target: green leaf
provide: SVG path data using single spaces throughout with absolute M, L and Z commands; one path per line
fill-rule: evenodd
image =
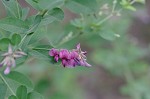
M 13 17 L 18 18 L 20 19 L 22 15 L 22 11 L 20 6 L 17 1 L 18 0 L 2 0 L 2 2 L 7 10 L 8 10 Z
M 5 99 L 6 92 L 7 90 L 7 86 L 4 84 L 0 84 L 0 99 Z
M 21 41 L 21 36 L 18 34 L 13 34 L 11 40 L 12 44 L 15 45 L 19 44 Z
M 16 71 L 12 71 L 7 75 L 4 76 L 22 85 L 25 85 L 26 87 L 33 88 L 33 84 L 32 83 L 29 79 L 30 78 L 28 78 L 24 75 Z
M 123 8 L 133 11 L 136 11 L 136 7 L 135 9 L 130 2 L 131 1 L 123 0 L 119 3 L 123 6 Z
M 12 33 L 23 33 L 28 30 L 28 23 L 25 23 L 27 22 L 14 18 L 10 17 L 6 17 L 8 18 L 5 18 L 1 20 L 0 21 L 0 28 L 3 29 Z
M 64 16 L 64 13 L 62 9 L 58 8 L 55 8 L 51 10 L 48 12 L 48 15 L 52 16 L 58 20 L 63 20 Z
M 46 33 L 47 33 L 47 27 L 43 26 L 37 29 L 32 36 L 32 38 L 30 39 L 29 45 L 31 45 L 31 46 L 34 45 L 35 46 L 34 44 L 36 43 L 39 43 L 40 40 L 44 39 L 45 41 Z M 31 45 L 31 44 L 33 44 Z
M 32 92 L 28 94 L 27 99 L 44 99 L 44 97 L 40 94 L 36 92 Z
M 29 53 L 30 55 L 36 58 L 46 60 L 51 60 L 49 56 L 48 55 L 48 51 L 46 51 L 44 50 L 45 53 L 41 53 L 41 49 L 40 51 L 38 50 L 39 51 L 35 50 L 31 50 Z M 47 54 L 46 55 L 46 53 L 47 53 Z
M 46 25 L 51 23 L 55 21 L 60 21 L 64 19 L 64 13 L 62 9 L 58 8 L 55 8 L 53 9 L 47 12 L 49 13 L 45 16 L 44 17 L 41 23 L 41 25 Z
M 7 99 L 18 99 L 16 96 L 12 95 Z
M 45 10 L 47 10 L 45 9 L 50 10 L 54 8 L 59 6 L 64 3 L 64 0 L 38 0 L 38 5 L 39 5 L 41 9 Z
M 34 32 L 35 32 L 39 25 L 42 19 L 42 15 L 37 15 L 35 18 L 33 23 L 29 30 L 27 32 L 28 34 Z
M 131 5 L 129 5 L 125 7 L 127 9 L 132 11 L 136 11 L 136 8 Z
M 91 0 L 69 0 L 67 1 L 66 2 L 66 7 L 70 9 L 72 11 L 76 13 L 84 13 L 85 14 L 94 13 L 96 9 L 98 6 L 97 5 L 97 1 L 96 0 L 92 0 L 92 3 Z
M 24 0 L 28 3 L 34 8 L 38 10 L 42 10 L 37 3 L 39 3 L 35 1 L 37 0 Z
M 101 37 L 107 40 L 115 40 L 116 37 L 114 32 L 111 30 L 104 30 L 106 29 L 102 30 L 99 34 Z
M 6 38 L 2 38 L 0 41 L 0 50 L 7 50 L 8 49 L 8 45 L 11 43 L 10 39 Z
M 29 13 L 30 8 L 28 6 L 27 8 L 23 8 L 22 11 L 22 18 L 20 19 L 25 20 L 26 19 Z
M 63 5 L 64 0 L 26 0 L 32 7 L 36 9 L 41 11 L 44 10 L 50 10 L 61 5 L 62 3 Z
M 18 99 L 26 99 L 27 97 L 27 88 L 25 86 L 21 85 L 21 86 L 17 88 L 17 90 L 16 95 Z

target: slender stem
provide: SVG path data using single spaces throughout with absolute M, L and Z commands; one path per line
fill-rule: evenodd
M 112 12 L 111 14 L 96 24 L 99 25 L 100 25 L 109 19 L 113 16 Z
M 41 48 L 33 48 L 31 49 L 38 50 L 48 50 L 49 51 L 51 49 Z
M 17 0 L 16 1 L 16 2 L 18 14 L 19 20 L 21 17 L 19 10 L 19 5 Z
M 118 12 L 119 13 L 124 9 L 122 8 L 117 11 L 115 11 L 116 6 L 116 2 L 114 2 L 112 10 L 110 14 L 102 20 L 97 23 L 97 25 L 100 25 L 111 18 L 112 17 L 113 17 L 114 12 Z M 134 0 L 130 2 L 131 5 L 135 3 L 137 1 L 135 0 Z
M 21 41 L 18 45 L 18 47 L 21 47 L 24 41 L 28 34 L 25 34 Z
M 0 76 L 3 81 L 7 86 L 13 95 L 15 95 L 15 93 L 11 88 L 10 86 L 0 72 Z

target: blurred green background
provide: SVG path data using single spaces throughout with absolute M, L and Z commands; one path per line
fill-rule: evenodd
M 55 64 L 51 64 L 43 60 L 39 59 L 33 57 L 27 60 L 24 65 L 20 66 L 15 70 L 19 71 L 29 76 L 35 84 L 35 90 L 40 93 L 44 95 L 46 99 L 150 99 L 150 65 L 149 67 L 150 59 L 149 55 L 150 31 L 150 20 L 149 7 L 150 2 L 147 0 L 146 2 L 146 6 L 142 4 L 136 4 L 137 11 L 133 12 L 129 11 L 123 11 L 122 16 L 118 17 L 114 17 L 105 23 L 105 29 L 113 31 L 121 36 L 111 41 L 103 39 L 101 36 L 89 31 L 83 34 L 72 39 L 67 39 L 69 38 L 68 34 L 73 35 L 71 30 L 72 26 L 68 25 L 72 19 L 79 17 L 80 16 L 75 14 L 66 8 L 64 8 L 65 14 L 65 19 L 61 22 L 55 22 L 51 23 L 48 27 L 44 27 L 37 32 L 38 36 L 35 33 L 35 38 L 43 37 L 44 41 L 42 42 L 49 42 L 54 45 L 61 41 L 61 38 L 65 38 L 66 42 L 57 47 L 60 48 L 66 48 L 70 49 L 74 48 L 80 42 L 82 50 L 88 51 L 87 58 L 88 62 L 93 66 L 91 68 L 77 67 L 72 69 L 64 68 L 60 65 Z M 18 0 L 23 7 L 30 7 L 30 16 L 37 12 L 23 0 Z M 0 1 L 0 17 L 2 18 L 6 16 L 5 9 Z M 45 30 L 47 32 L 41 32 Z

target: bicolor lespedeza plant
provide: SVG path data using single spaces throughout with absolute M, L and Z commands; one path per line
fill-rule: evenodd
M 35 89 L 31 81 L 24 75 L 18 71 L 14 70 L 19 66 L 23 64 L 27 61 L 30 61 L 33 57 L 41 60 L 45 60 L 49 64 L 53 65 L 57 63 L 61 63 L 58 66 L 66 67 L 71 68 L 80 66 L 85 67 L 93 67 L 88 61 L 86 55 L 89 52 L 82 51 L 80 46 L 80 42 L 75 42 L 78 45 L 72 44 L 75 48 L 70 49 L 64 48 L 63 44 L 70 42 L 70 41 L 86 34 L 93 34 L 101 37 L 107 40 L 113 40 L 117 37 L 120 37 L 119 33 L 116 33 L 110 29 L 106 28 L 105 22 L 113 17 L 120 16 L 122 11 L 125 9 L 133 10 L 134 11 L 136 10 L 132 4 L 140 2 L 142 3 L 145 1 L 141 0 L 115 0 L 110 2 L 110 1 L 104 3 L 100 0 L 25 0 L 31 7 L 24 7 L 21 4 L 22 0 L 1 0 L 1 2 L 5 8 L 6 16 L 0 19 L 0 60 L 1 58 L 0 67 L 0 99 L 44 99 L 44 97 L 40 94 L 33 89 Z M 59 30 L 59 29 L 55 23 L 62 24 L 65 14 L 67 18 L 67 12 L 65 13 L 66 9 L 70 10 L 77 18 L 69 20 L 70 21 L 66 26 L 65 21 L 62 27 L 65 27 L 65 30 L 60 29 L 61 32 L 54 32 L 52 36 L 45 35 L 50 33 L 51 30 L 47 31 L 49 27 L 56 27 L 55 31 Z M 33 14 L 30 9 L 32 8 L 37 13 Z M 82 42 L 81 45 L 85 46 Z

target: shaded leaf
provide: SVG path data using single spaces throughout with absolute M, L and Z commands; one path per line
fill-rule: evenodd
M 15 96 L 13 95 L 8 98 L 9 99 L 19 99 Z
M 0 41 L 0 50 L 7 50 L 8 49 L 8 45 L 11 43 L 10 39 L 6 38 L 2 38 Z
M 35 32 L 39 25 L 42 19 L 42 15 L 37 15 L 35 18 L 33 23 L 29 30 L 27 32 L 28 34 L 34 32 Z
M 48 12 L 48 16 L 49 15 L 57 19 L 58 20 L 63 20 L 64 16 L 64 13 L 62 9 L 58 8 L 55 8 L 51 10 Z
M 19 44 L 21 41 L 21 36 L 18 34 L 13 34 L 11 40 L 12 44 L 15 45 Z
M 0 84 L 0 99 L 4 99 L 6 94 L 7 88 L 8 87 L 4 84 Z
M 44 97 L 40 94 L 36 92 L 30 92 L 27 97 L 27 99 L 44 99 Z
M 26 99 L 27 97 L 27 88 L 26 87 L 22 85 L 23 86 L 18 87 L 17 90 L 16 95 L 18 99 Z

